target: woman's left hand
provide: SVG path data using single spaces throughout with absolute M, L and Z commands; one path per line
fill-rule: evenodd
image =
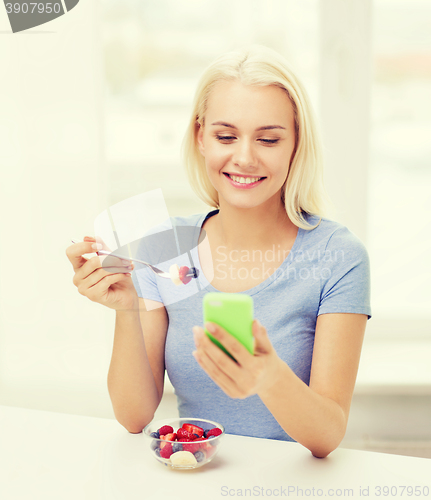
M 282 361 L 278 356 L 269 339 L 266 330 L 258 320 L 254 320 L 252 327 L 253 336 L 255 340 L 254 355 L 249 352 L 238 340 L 217 324 L 213 323 L 206 323 L 206 328 L 232 355 L 236 359 L 237 363 L 209 339 L 202 328 L 197 326 L 193 327 L 194 338 L 197 350 L 192 353 L 199 364 L 213 381 L 230 397 L 242 399 L 255 394 L 263 393 L 277 382 L 279 370 Z M 211 324 L 215 329 L 211 330 Z

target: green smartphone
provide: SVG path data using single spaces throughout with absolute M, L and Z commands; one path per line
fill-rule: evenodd
M 221 349 L 229 356 L 236 361 L 223 345 L 211 335 L 205 327 L 205 322 L 212 322 L 219 325 L 243 344 L 250 353 L 254 355 L 254 338 L 252 332 L 253 314 L 253 300 L 251 296 L 244 294 L 232 293 L 212 292 L 206 294 L 203 299 L 204 330 L 207 336 Z

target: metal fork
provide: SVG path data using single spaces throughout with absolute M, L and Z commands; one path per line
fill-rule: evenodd
M 116 257 L 122 260 L 132 261 L 137 262 L 144 265 L 148 267 L 157 275 L 163 278 L 171 279 L 171 273 L 165 272 L 154 266 L 144 261 L 137 259 L 128 257 L 126 258 L 107 251 L 99 250 L 95 253 L 99 254 Z M 193 278 L 197 278 L 199 274 L 199 270 L 192 266 L 186 276 Z M 73 240 L 70 241 L 75 244 L 78 243 Z

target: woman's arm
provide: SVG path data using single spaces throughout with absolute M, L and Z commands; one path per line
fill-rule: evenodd
M 238 365 L 228 357 L 204 335 L 201 328 L 194 329 L 197 349 L 195 356 L 201 366 L 216 383 L 231 397 L 242 398 L 257 394 L 287 434 L 310 450 L 315 457 L 323 458 L 337 448 L 345 434 L 352 395 L 355 383 L 367 318 L 364 314 L 321 314 L 317 319 L 309 387 L 278 357 L 270 342 L 265 329 L 255 321 L 253 327 L 256 343 L 254 357 L 235 339 L 220 327 L 213 334 L 232 354 L 237 359 Z
M 108 389 L 116 418 L 130 433 L 139 433 L 151 421 L 163 395 L 164 373 L 164 349 L 168 323 L 167 313 L 163 304 L 158 303 L 161 307 L 149 311 L 145 309 L 144 299 L 139 298 L 139 310 L 137 304 L 133 311 L 117 311 L 116 318 L 113 352 L 108 375 Z
M 287 364 L 280 360 L 280 371 L 276 382 L 258 395 L 282 427 L 291 437 L 305 446 L 317 457 L 323 458 L 337 448 L 345 434 L 367 320 L 367 316 L 362 314 L 335 314 L 321 314 L 317 319 L 309 387 L 297 377 Z

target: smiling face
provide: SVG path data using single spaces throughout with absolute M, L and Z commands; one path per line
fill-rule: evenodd
M 294 112 L 290 99 L 282 89 L 276 86 L 247 86 L 237 81 L 222 81 L 217 84 L 209 97 L 204 126 L 200 127 L 197 138 L 199 149 L 205 160 L 207 173 L 212 184 L 218 193 L 220 206 L 227 203 L 238 208 L 252 208 L 265 204 L 266 209 L 273 204 L 277 206 L 281 205 L 281 189 L 286 179 L 295 143 L 295 131 Z M 246 183 L 238 183 L 238 177 L 246 178 Z

